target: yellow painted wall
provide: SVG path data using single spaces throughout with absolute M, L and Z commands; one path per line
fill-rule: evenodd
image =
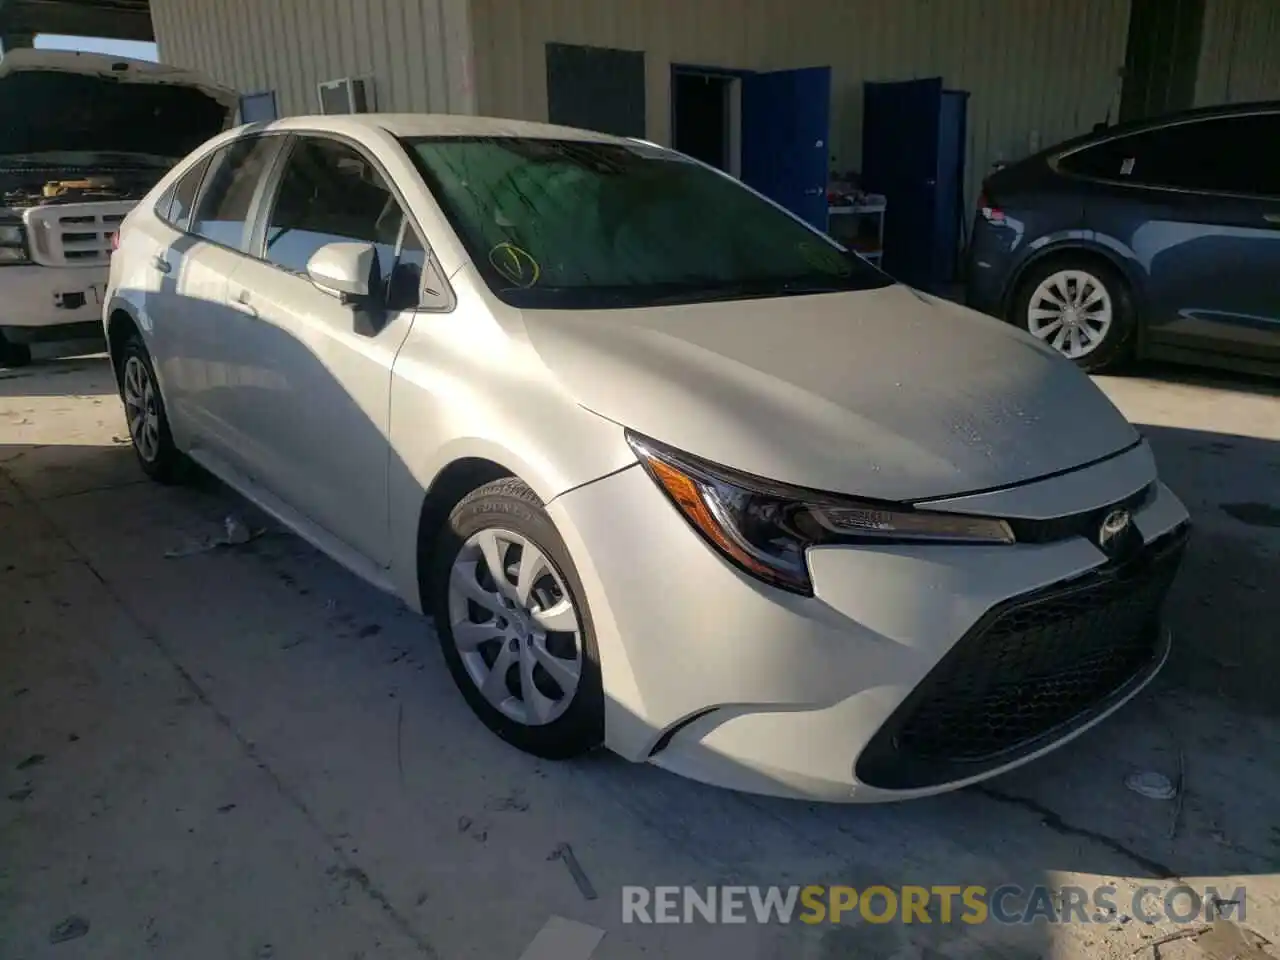
M 1280 0 L 1207 0 L 1195 100 L 1200 105 L 1270 99 L 1280 99 Z
M 862 82 L 941 75 L 949 86 L 969 91 L 969 197 L 995 160 L 1015 158 L 1085 130 L 1116 110 L 1128 22 L 1129 0 L 472 0 L 478 104 L 481 112 L 541 120 L 547 117 L 545 44 L 550 41 L 643 50 L 646 55 L 648 137 L 666 143 L 669 134 L 670 65 L 675 62 L 758 70 L 829 64 L 833 69 L 832 143 L 838 168 L 858 167 L 861 157 Z

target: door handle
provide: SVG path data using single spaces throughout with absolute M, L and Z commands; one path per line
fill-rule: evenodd
M 153 267 L 159 272 L 163 274 L 169 274 L 172 269 L 171 265 L 163 256 L 157 255 L 152 260 Z
M 1264 221 L 1272 225 L 1280 226 L 1280 213 L 1267 213 L 1263 215 Z

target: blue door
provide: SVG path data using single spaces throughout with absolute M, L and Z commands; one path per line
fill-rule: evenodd
M 867 190 L 887 196 L 883 265 L 888 273 L 901 281 L 918 286 L 929 286 L 934 278 L 935 231 L 939 206 L 938 185 L 943 93 L 941 77 L 901 82 L 865 83 L 864 91 L 862 183 Z
M 742 81 L 742 181 L 825 232 L 827 228 L 827 188 L 829 172 L 829 123 L 832 75 L 828 66 L 745 75 Z

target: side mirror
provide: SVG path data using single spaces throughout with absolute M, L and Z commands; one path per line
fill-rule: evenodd
M 307 264 L 307 276 L 317 288 L 336 297 L 342 302 L 360 307 L 371 306 L 370 299 L 378 294 L 380 286 L 379 267 L 376 251 L 372 244 L 353 242 L 334 242 L 320 247 L 310 258 Z

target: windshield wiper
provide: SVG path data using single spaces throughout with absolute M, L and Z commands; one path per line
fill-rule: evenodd
M 691 285 L 682 289 L 650 297 L 643 297 L 645 304 L 654 306 L 753 299 L 764 299 L 780 297 L 822 294 L 849 291 L 849 287 L 838 282 L 814 280 L 800 278 L 791 280 L 759 280 L 701 285 Z

